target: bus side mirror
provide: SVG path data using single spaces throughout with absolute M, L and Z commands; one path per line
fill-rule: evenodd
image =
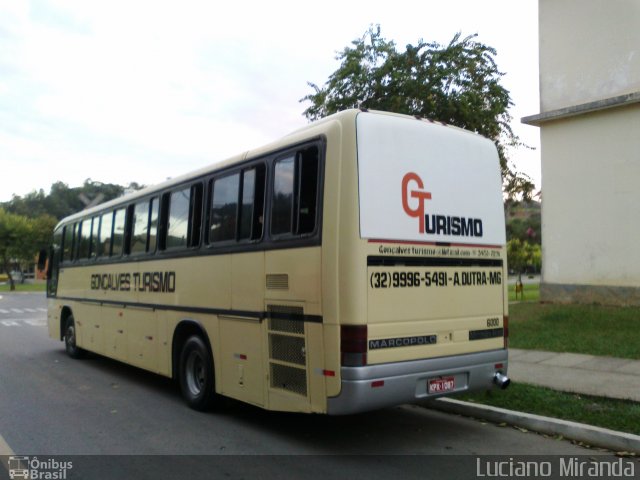
M 38 270 L 42 271 L 45 269 L 47 257 L 47 252 L 45 249 L 41 249 L 39 253 L 37 266 Z

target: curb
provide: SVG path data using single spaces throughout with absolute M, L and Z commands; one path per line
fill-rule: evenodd
M 422 403 L 423 406 L 449 413 L 453 413 L 483 419 L 497 423 L 505 422 L 512 425 L 522 427 L 536 432 L 554 435 L 559 434 L 566 438 L 583 442 L 589 445 L 605 448 L 617 452 L 622 451 L 640 453 L 640 436 L 579 423 L 509 410 L 485 405 L 481 405 L 448 398 L 442 398 Z

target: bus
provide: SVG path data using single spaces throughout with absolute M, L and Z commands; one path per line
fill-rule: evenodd
M 90 351 L 176 380 L 187 405 L 198 410 L 211 409 L 227 396 L 268 410 L 333 414 L 348 414 L 469 391 L 508 386 L 507 272 L 501 174 L 495 144 L 482 136 L 434 121 L 392 113 L 352 109 L 327 117 L 266 146 L 63 218 L 54 230 L 48 274 L 48 336 L 63 341 L 68 354 L 75 359 Z

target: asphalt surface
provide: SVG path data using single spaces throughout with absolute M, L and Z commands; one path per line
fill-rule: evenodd
M 359 415 L 336 417 L 269 412 L 230 400 L 220 411 L 203 414 L 184 407 L 176 386 L 168 379 L 95 355 L 83 360 L 72 360 L 65 355 L 62 343 L 47 337 L 44 294 L 33 294 L 2 294 L 0 301 L 0 446 L 1 455 L 93 455 L 97 457 L 74 457 L 93 474 L 70 478 L 116 478 L 116 465 L 119 478 L 128 478 L 128 473 L 144 478 L 179 478 L 174 470 L 189 472 L 190 478 L 198 478 L 215 467 L 228 474 L 225 478 L 249 477 L 277 478 L 285 468 L 311 478 L 324 478 L 333 472 L 332 478 L 362 477 L 381 478 L 425 478 L 425 469 L 443 478 L 465 478 L 476 465 L 476 455 L 553 455 L 576 456 L 599 454 L 568 442 L 416 406 L 402 406 Z M 203 455 L 207 457 L 174 457 L 177 455 Z M 0 479 L 7 472 L 0 465 Z M 129 457 L 102 457 L 105 455 L 125 455 Z

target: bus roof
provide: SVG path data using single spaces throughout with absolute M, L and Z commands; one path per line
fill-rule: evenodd
M 322 127 L 328 124 L 336 122 L 349 124 L 353 124 L 358 114 L 367 113 L 405 118 L 415 118 L 421 121 L 427 121 L 457 130 L 462 134 L 483 137 L 473 132 L 456 127 L 440 122 L 402 114 L 380 111 L 354 108 L 342 111 L 313 122 L 284 136 L 279 139 L 265 145 L 239 154 L 229 158 L 186 173 L 163 182 L 148 186 L 142 189 L 116 198 L 87 209 L 75 213 L 64 218 L 56 225 L 56 229 L 62 225 L 94 214 L 113 207 L 128 203 L 156 192 L 172 188 L 188 182 L 193 179 L 201 177 L 243 161 L 253 159 L 277 150 L 293 143 L 304 141 L 305 137 L 317 136 Z

